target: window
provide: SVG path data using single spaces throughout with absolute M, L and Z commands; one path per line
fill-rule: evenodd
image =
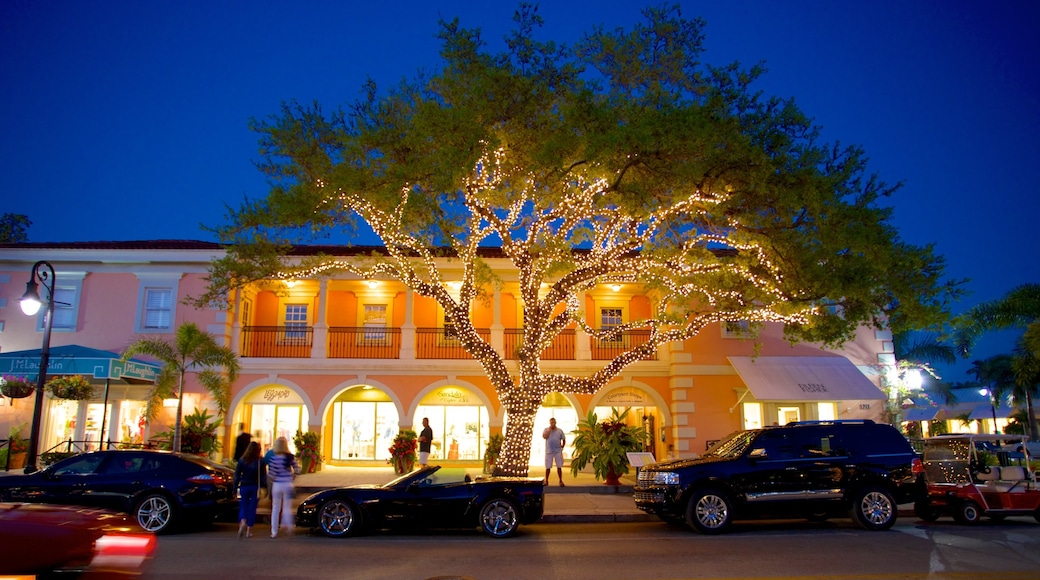
M 176 303 L 180 274 L 170 274 L 137 274 L 140 283 L 138 294 L 138 306 L 135 323 L 135 332 L 148 334 L 165 333 L 173 333 Z
M 458 340 L 458 334 L 456 330 L 452 321 L 448 317 L 446 313 L 442 317 L 443 336 L 445 340 Z
M 754 332 L 749 321 L 744 320 L 738 321 L 726 321 L 722 323 L 722 338 L 741 339 L 754 338 Z
M 241 304 L 241 317 L 240 321 L 241 325 L 246 326 L 250 325 L 252 318 L 251 314 L 252 306 L 252 301 L 248 300 L 243 300 Z
M 58 272 L 55 277 L 56 284 L 51 298 L 54 304 L 52 327 L 53 332 L 72 332 L 77 330 L 78 312 L 80 306 L 82 285 L 86 272 Z M 37 319 L 37 331 L 43 331 L 45 311 L 42 307 Z M 40 288 L 41 297 L 46 299 L 45 289 Z
M 363 337 L 365 341 L 384 342 L 387 336 L 386 328 L 387 316 L 387 304 L 364 304 L 364 317 L 363 322 L 364 332 Z
M 291 341 L 301 341 L 306 340 L 306 331 L 308 319 L 306 304 L 286 304 L 284 321 L 285 331 L 285 339 Z
M 606 307 L 600 309 L 600 330 L 607 331 L 623 324 L 623 309 L 616 307 Z M 624 337 L 620 334 L 604 339 L 611 342 L 621 342 Z
M 171 329 L 172 313 L 172 290 L 168 288 L 145 288 L 144 309 L 142 317 L 143 323 L 142 327 L 147 331 L 156 331 L 167 330 Z

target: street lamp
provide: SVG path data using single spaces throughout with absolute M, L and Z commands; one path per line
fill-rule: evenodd
M 996 399 L 990 389 L 984 388 L 979 390 L 979 394 L 989 397 L 991 405 L 992 417 L 994 428 L 994 434 L 999 434 L 999 430 L 997 426 L 996 407 Z
M 26 315 L 33 316 L 38 312 L 43 302 L 38 291 L 39 287 L 37 280 L 42 283 L 47 292 L 46 306 L 43 325 L 44 334 L 39 366 L 32 426 L 26 464 L 24 472 L 28 474 L 37 471 L 37 463 L 44 398 L 43 393 L 49 361 L 49 351 L 54 309 L 54 289 L 55 273 L 53 267 L 47 262 L 42 260 L 33 265 L 29 281 L 26 285 L 26 291 L 20 300 L 21 308 Z M 40 268 L 46 266 L 46 271 Z

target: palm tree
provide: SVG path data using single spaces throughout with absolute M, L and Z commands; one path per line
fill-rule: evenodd
M 992 405 L 994 409 L 994 428 L 996 429 L 995 407 L 1009 394 L 1013 394 L 1016 385 L 1015 374 L 1012 367 L 1013 357 L 1007 354 L 1001 354 L 982 360 L 975 360 L 968 372 L 974 376 L 976 380 L 988 390 Z
M 1015 380 L 1015 389 L 1012 394 L 1017 398 L 1024 398 L 1026 403 L 1030 439 L 1035 440 L 1039 439 L 1037 424 L 1033 409 L 1033 396 L 1040 388 L 1040 318 L 1027 326 L 1025 333 L 1019 339 L 1012 364 Z
M 138 355 L 150 356 L 163 364 L 146 408 L 146 415 L 151 419 L 158 415 L 164 399 L 176 397 L 178 400 L 173 440 L 171 446 L 174 451 L 181 451 L 181 426 L 183 411 L 184 377 L 187 372 L 196 372 L 198 381 L 205 387 L 218 405 L 218 417 L 223 417 L 227 412 L 230 402 L 230 384 L 234 382 L 240 367 L 236 354 L 229 348 L 218 345 L 213 337 L 193 323 L 185 323 L 177 328 L 172 342 L 162 337 L 146 337 L 130 345 L 122 355 L 124 361 Z

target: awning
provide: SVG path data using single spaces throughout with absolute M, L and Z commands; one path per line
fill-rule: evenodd
M 925 407 L 913 407 L 906 410 L 905 414 L 904 421 L 930 421 L 935 419 L 942 408 L 935 406 L 927 406 Z
M 120 354 L 76 345 L 50 347 L 47 376 L 76 374 L 88 376 L 98 380 L 118 380 L 128 382 L 142 382 L 153 383 L 161 370 L 159 366 L 135 359 L 122 362 Z M 0 353 L 0 374 L 23 376 L 30 380 L 35 380 L 39 371 L 41 349 Z
M 975 406 L 969 416 L 969 418 L 974 420 L 983 419 L 992 419 L 994 416 L 994 410 L 991 404 L 982 403 Z M 995 409 L 996 418 L 1001 419 L 1006 419 L 1010 416 L 1014 409 L 1004 404 L 1002 404 Z
M 735 357 L 727 357 L 741 378 L 757 399 L 761 401 L 821 401 L 876 400 L 885 398 L 884 393 L 867 378 L 851 361 L 843 357 Z

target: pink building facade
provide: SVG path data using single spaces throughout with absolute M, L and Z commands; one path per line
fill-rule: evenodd
M 231 448 L 240 423 L 266 446 L 276 437 L 309 430 L 320 434 L 325 461 L 332 464 L 385 463 L 391 440 L 399 429 L 413 429 L 427 416 L 435 432 L 434 458 L 442 462 L 480 462 L 489 436 L 504 432 L 505 412 L 479 364 L 459 347 L 438 305 L 392 280 L 327 279 L 274 281 L 245 288 L 229 297 L 229 306 L 195 309 L 184 301 L 205 291 L 207 267 L 222 247 L 206 242 L 156 240 L 135 242 L 32 243 L 0 246 L 0 355 L 41 348 L 41 318 L 24 316 L 18 304 L 34 262 L 44 259 L 56 269 L 56 310 L 51 345 L 77 345 L 119 353 L 141 336 L 171 336 L 182 323 L 193 322 L 239 354 L 242 370 L 232 389 L 232 401 L 222 438 L 225 451 Z M 592 409 L 604 418 L 612 407 L 629 409 L 630 420 L 647 428 L 645 448 L 659 459 L 697 455 L 713 441 L 739 429 L 803 420 L 882 419 L 885 401 L 878 373 L 895 363 L 890 332 L 864 328 L 841 351 L 784 341 L 780 325 L 768 325 L 754 338 L 740 324 L 710 327 L 693 339 L 661 348 L 654 358 L 630 365 L 619 378 L 595 395 L 552 394 L 545 399 L 535 425 L 547 424 L 551 416 L 568 432 Z M 110 384 L 107 405 L 99 388 L 96 398 L 84 401 L 45 400 L 40 453 L 68 443 L 92 449 L 102 442 L 145 442 L 171 425 L 172 411 L 149 422 L 142 417 L 149 384 Z M 508 361 L 521 334 L 523 305 L 509 263 L 490 257 L 489 262 L 504 282 L 488 304 L 475 307 L 473 323 Z M 577 329 L 564 333 L 542 356 L 543 369 L 587 375 L 642 338 L 637 331 L 611 342 L 599 342 Z M 595 328 L 635 319 L 649 312 L 651 300 L 638 283 L 603 284 L 584 294 L 586 323 Z M 0 437 L 12 426 L 31 421 L 33 397 L 1 401 Z M 186 389 L 186 412 L 215 406 L 191 378 Z M 542 462 L 542 439 L 532 439 L 532 465 Z

